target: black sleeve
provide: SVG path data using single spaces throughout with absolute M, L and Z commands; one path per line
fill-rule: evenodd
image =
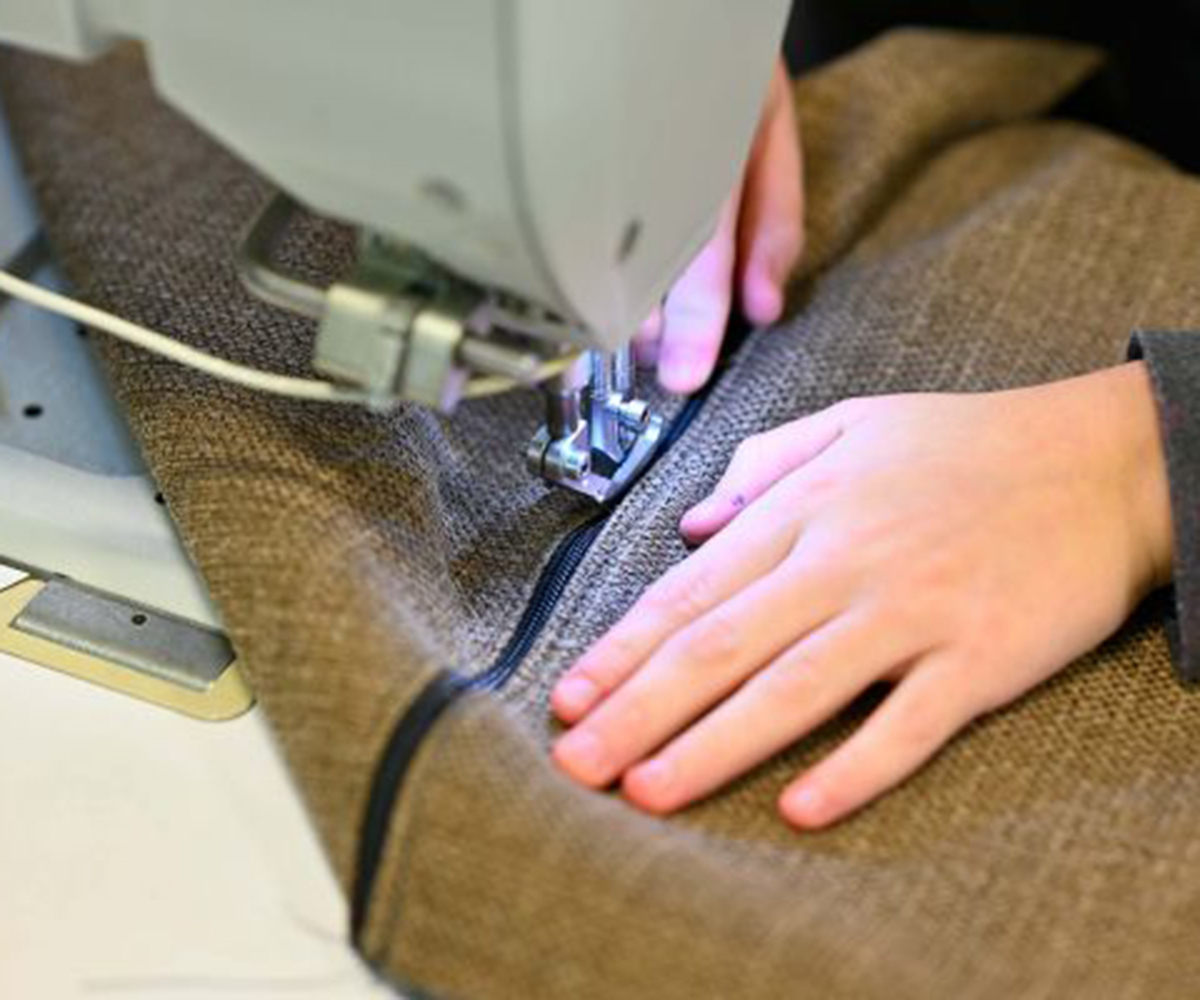
M 1130 341 L 1129 358 L 1147 362 L 1154 388 L 1168 470 L 1174 541 L 1174 617 L 1168 623 L 1177 672 L 1186 683 L 1200 682 L 1200 332 L 1139 332 Z

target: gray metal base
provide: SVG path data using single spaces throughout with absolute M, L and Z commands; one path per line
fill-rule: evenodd
M 95 589 L 211 626 L 218 625 L 217 615 L 180 542 L 164 502 L 131 441 L 87 344 L 72 325 L 11 302 L 0 314 L 0 554 L 0 563 L 22 566 L 41 576 L 64 575 Z
M 140 456 L 83 333 L 74 324 L 15 301 L 0 301 L 0 563 L 18 567 L 40 577 L 66 576 L 97 591 L 206 626 L 219 627 L 218 616 L 181 543 L 167 509 Z M 37 222 L 0 119 L 0 265 L 17 257 L 37 233 Z M 33 274 L 35 280 L 54 286 L 60 283 L 52 266 L 44 265 Z

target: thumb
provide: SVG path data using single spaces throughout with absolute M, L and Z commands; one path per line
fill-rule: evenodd
M 802 157 L 791 88 L 781 64 L 773 77 L 765 110 L 747 166 L 739 226 L 740 289 L 743 311 L 754 324 L 765 325 L 777 321 L 783 309 L 783 289 L 801 254 L 803 244 L 804 214 Z
M 732 287 L 736 256 L 736 235 L 740 193 L 736 192 L 724 202 L 715 234 L 673 286 L 664 304 L 659 360 L 659 382 L 667 391 L 682 394 L 694 392 L 706 382 L 715 368 L 729 316 L 733 291 Z

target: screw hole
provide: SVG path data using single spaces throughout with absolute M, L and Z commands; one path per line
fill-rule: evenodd
M 621 235 L 617 251 L 617 262 L 623 264 L 630 259 L 638 245 L 642 232 L 642 223 L 638 218 L 632 218 L 626 225 Z
M 35 419 L 41 417 L 44 412 L 44 408 L 39 404 L 28 404 L 22 411 L 24 416 L 29 419 Z
M 148 619 L 146 615 L 141 613 L 136 613 L 130 618 L 131 622 L 134 626 L 141 627 L 147 624 Z
M 418 190 L 422 197 L 447 212 L 462 213 L 466 207 L 467 200 L 464 192 L 450 180 L 442 178 L 431 178 L 419 185 Z

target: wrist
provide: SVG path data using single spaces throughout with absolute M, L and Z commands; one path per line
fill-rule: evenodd
M 1169 583 L 1172 577 L 1173 547 L 1169 484 L 1159 416 L 1149 371 L 1145 362 L 1137 361 L 1118 366 L 1110 371 L 1114 393 L 1118 396 L 1111 410 L 1121 439 L 1120 471 L 1133 537 L 1135 576 L 1141 587 L 1142 596 Z

